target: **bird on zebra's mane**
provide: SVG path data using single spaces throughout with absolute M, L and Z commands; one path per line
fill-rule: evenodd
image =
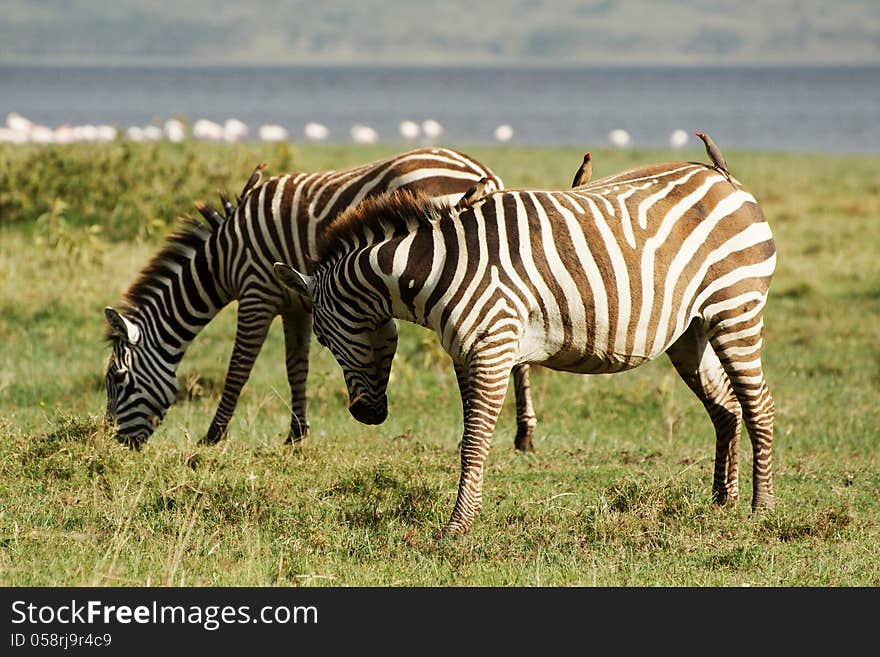
M 578 187 L 585 184 L 590 180 L 592 172 L 592 166 L 591 155 L 588 151 L 584 156 L 583 161 L 576 173 L 572 183 L 572 188 Z
M 714 142 L 708 134 L 699 131 L 694 134 L 703 141 L 708 155 L 712 162 L 714 167 L 720 172 L 724 174 L 728 181 L 731 180 L 725 159 L 719 147 Z
M 251 176 L 244 186 L 240 196 L 239 203 L 247 196 L 248 192 L 258 184 L 262 177 L 262 171 L 268 166 L 268 162 L 262 162 L 256 166 Z
M 454 208 L 459 210 L 467 208 L 474 202 L 483 196 L 487 185 L 490 180 L 494 180 L 494 176 L 489 176 L 483 177 L 476 183 L 468 189 L 455 205 Z

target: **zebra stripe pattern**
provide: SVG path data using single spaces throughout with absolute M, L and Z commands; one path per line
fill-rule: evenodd
M 666 352 L 682 379 L 704 405 L 717 433 L 713 496 L 717 504 L 734 503 L 738 496 L 738 441 L 743 419 L 754 451 L 752 506 L 760 509 L 773 507 L 771 455 L 774 408 L 761 363 L 764 310 L 777 255 L 771 231 L 756 200 L 740 183 L 703 164 L 679 162 L 649 166 L 599 180 L 570 191 L 501 191 L 490 194 L 465 211 L 436 207 L 411 194 L 390 194 L 342 215 L 331 227 L 320 264 L 312 277 L 276 263 L 276 275 L 314 305 L 314 331 L 342 366 L 352 394 L 377 399 L 368 356 L 375 329 L 393 316 L 434 329 L 454 363 L 464 410 L 460 484 L 454 510 L 442 533 L 467 532 L 481 508 L 483 467 L 512 367 L 532 362 L 557 370 L 584 373 L 609 373 L 632 369 Z
M 286 260 L 307 271 L 322 244 L 324 230 L 343 210 L 390 190 L 416 190 L 438 202 L 454 203 L 471 185 L 492 172 L 475 159 L 448 148 L 420 148 L 383 160 L 343 170 L 275 176 L 258 186 L 259 169 L 249 181 L 236 208 L 224 199 L 227 217 L 207 207 L 201 208 L 208 222 L 184 221 L 182 228 L 170 236 L 125 295 L 122 309 L 105 308 L 112 351 L 106 373 L 107 417 L 116 422 L 119 439 L 137 446 L 150 436 L 176 398 L 178 387 L 176 371 L 190 343 L 218 312 L 231 301 L 238 300 L 236 336 L 220 403 L 203 442 L 214 443 L 224 436 L 242 390 L 274 318 L 281 314 L 285 340 L 287 376 L 291 391 L 291 423 L 287 440 L 298 440 L 307 432 L 306 385 L 311 327 L 310 309 L 281 286 L 271 271 L 275 260 Z M 527 369 L 518 371 L 517 395 L 520 400 L 517 445 L 528 449 L 535 420 L 529 393 Z M 486 189 L 491 191 L 502 186 L 496 176 Z

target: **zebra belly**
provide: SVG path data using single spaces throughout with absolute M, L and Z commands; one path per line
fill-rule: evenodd
M 545 331 L 543 326 L 528 325 L 521 339 L 519 347 L 519 362 L 537 364 L 554 370 L 585 374 L 619 372 L 639 366 L 653 357 L 613 352 L 599 349 L 585 340 L 579 344 L 566 343 L 563 330 L 553 330 Z
M 589 355 L 565 354 L 567 355 L 558 355 L 543 362 L 537 363 L 549 369 L 567 372 L 585 374 L 594 374 L 619 372 L 635 368 L 651 359 L 647 357 L 622 356 L 615 354 L 610 354 L 602 356 L 593 354 Z
M 681 330 L 671 336 L 669 340 L 658 344 L 648 353 L 625 353 L 614 351 L 600 353 L 597 349 L 591 348 L 564 347 L 550 355 L 546 356 L 543 361 L 531 361 L 553 370 L 587 374 L 620 372 L 633 369 L 661 355 L 685 332 Z M 690 321 L 684 324 L 685 328 L 689 325 Z

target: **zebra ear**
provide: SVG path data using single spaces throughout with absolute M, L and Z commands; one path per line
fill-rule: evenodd
M 314 277 L 299 272 L 288 265 L 280 262 L 275 262 L 273 268 L 276 276 L 282 284 L 291 289 L 307 300 L 311 301 L 312 295 L 314 288 Z
M 107 306 L 104 310 L 105 317 L 111 328 L 111 333 L 116 336 L 126 340 L 129 344 L 134 345 L 140 340 L 140 331 L 138 327 L 127 319 L 120 313 L 111 307 Z

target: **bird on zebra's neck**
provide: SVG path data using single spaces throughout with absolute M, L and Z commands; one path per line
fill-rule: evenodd
M 730 180 L 729 172 L 726 161 L 720 149 L 707 133 L 697 131 L 695 135 L 703 141 L 708 155 L 715 168 L 725 175 L 728 181 Z
M 586 184 L 590 180 L 592 172 L 592 166 L 591 155 L 589 152 L 584 155 L 583 161 L 576 173 L 572 183 L 572 188 L 574 188 Z
M 455 209 L 463 209 L 468 207 L 484 195 L 487 186 L 490 180 L 495 180 L 494 176 L 490 176 L 482 177 L 479 181 L 469 188 L 454 206 Z

